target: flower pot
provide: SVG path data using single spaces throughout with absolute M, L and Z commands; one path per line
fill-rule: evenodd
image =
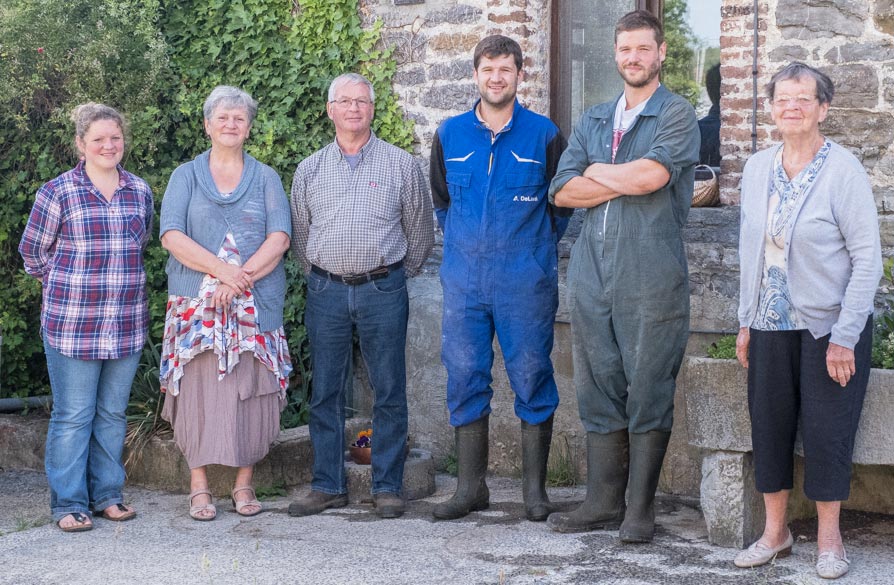
M 371 447 L 359 447 L 352 445 L 349 448 L 350 457 L 354 463 L 361 465 L 369 465 L 371 461 Z

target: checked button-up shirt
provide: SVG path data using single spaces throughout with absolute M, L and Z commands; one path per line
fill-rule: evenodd
M 378 138 L 373 134 L 361 149 L 359 162 L 353 170 L 335 141 L 313 154 L 299 164 L 294 175 L 291 193 L 293 236 L 293 251 L 307 274 L 312 264 L 337 275 L 362 274 L 403 260 L 407 276 L 415 275 L 428 255 L 434 242 L 433 215 L 425 178 L 417 163 L 410 154 Z

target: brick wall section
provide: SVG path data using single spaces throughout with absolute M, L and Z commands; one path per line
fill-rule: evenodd
M 885 256 L 894 253 L 894 151 L 890 148 L 894 137 L 894 17 L 894 0 L 867 1 L 863 0 L 760 0 L 759 19 L 758 86 L 760 90 L 758 109 L 758 149 L 765 148 L 779 138 L 774 135 L 763 90 L 773 73 L 792 60 L 799 60 L 820 68 L 830 76 L 836 85 L 836 97 L 822 130 L 829 137 L 850 149 L 862 162 L 871 178 L 879 213 Z M 722 107 L 723 124 L 721 136 L 723 158 L 722 201 L 728 204 L 738 202 L 741 169 L 751 150 L 751 66 L 753 50 L 753 0 L 724 0 L 721 43 Z

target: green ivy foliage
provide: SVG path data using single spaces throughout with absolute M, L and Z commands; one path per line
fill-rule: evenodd
M 157 2 L 143 0 L 108 2 L 93 0 L 5 0 L 0 10 L 0 203 L 0 322 L 3 338 L 0 396 L 48 393 L 48 382 L 39 331 L 40 283 L 23 272 L 17 246 L 38 186 L 73 166 L 78 161 L 73 148 L 73 131 L 68 115 L 74 105 L 87 101 L 105 101 L 128 113 L 132 124 L 131 142 L 140 146 L 130 150 L 125 166 L 140 173 L 161 166 L 167 131 L 166 121 L 159 114 L 158 104 L 174 79 L 170 72 L 164 41 L 156 26 Z
M 376 91 L 376 115 L 372 128 L 383 138 L 407 149 L 412 143 L 412 128 L 399 109 L 390 85 L 395 66 L 389 51 L 378 48 L 379 26 L 362 30 L 356 0 L 302 0 L 299 4 L 277 0 L 196 0 L 185 2 L 168 2 L 162 25 L 182 82 L 176 94 L 174 107 L 184 118 L 175 135 L 178 145 L 191 156 L 207 148 L 200 115 L 202 102 L 213 87 L 222 83 L 241 87 L 259 101 L 259 110 L 248 149 L 252 155 L 279 171 L 288 186 L 297 163 L 332 139 L 332 126 L 325 112 L 329 82 L 340 73 L 359 72 L 369 77 Z
M 260 104 L 246 150 L 281 173 L 287 193 L 296 164 L 333 139 L 332 125 L 325 113 L 326 92 L 333 77 L 345 72 L 361 72 L 375 85 L 377 113 L 372 126 L 379 136 L 406 149 L 412 146 L 413 128 L 400 109 L 390 85 L 395 66 L 390 50 L 381 46 L 379 25 L 363 29 L 356 0 L 153 0 L 5 0 L 0 11 L 0 247 L 0 322 L 3 332 L 1 396 L 37 394 L 48 390 L 39 332 L 40 283 L 24 274 L 16 247 L 38 186 L 77 162 L 71 149 L 72 129 L 66 115 L 75 104 L 98 100 L 120 109 L 130 120 L 130 138 L 125 167 L 146 179 L 154 189 L 157 209 L 172 169 L 210 147 L 202 127 L 202 103 L 215 84 L 235 85 L 249 92 Z M 286 264 L 290 285 L 285 308 L 285 322 L 295 370 L 284 422 L 291 425 L 303 422 L 311 377 L 306 331 L 303 324 L 305 292 L 303 274 L 291 258 Z M 155 238 L 146 253 L 152 342 L 161 338 L 166 300 L 165 252 Z

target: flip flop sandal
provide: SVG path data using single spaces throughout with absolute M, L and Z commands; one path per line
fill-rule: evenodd
M 241 487 L 235 487 L 230 494 L 237 514 L 247 517 L 254 516 L 262 512 L 262 504 L 257 499 L 254 489 L 250 486 L 245 486 Z M 237 492 L 249 491 L 252 495 L 250 500 L 241 501 L 237 501 L 236 496 Z M 243 512 L 244 509 L 250 506 L 256 506 L 257 510 L 250 512 Z
M 207 489 L 198 489 L 189 494 L 189 502 L 190 506 L 189 511 L 189 516 L 196 521 L 211 521 L 215 519 L 217 511 L 213 503 L 198 505 L 192 505 L 194 498 L 200 495 L 205 495 L 212 496 L 211 492 Z M 212 513 L 210 516 L 203 516 L 202 513 L 208 511 Z
M 57 526 L 64 532 L 81 532 L 88 531 L 93 529 L 93 525 L 88 516 L 79 512 L 72 512 L 61 518 L 56 522 Z M 78 523 L 70 526 L 62 526 L 61 521 L 70 516 Z
M 121 522 L 130 520 L 136 517 L 137 513 L 134 509 L 131 509 L 121 503 L 118 503 L 108 507 L 97 514 L 98 516 L 111 521 Z M 117 505 L 117 509 L 121 514 L 117 516 L 113 516 L 107 513 L 108 509 L 113 507 Z

